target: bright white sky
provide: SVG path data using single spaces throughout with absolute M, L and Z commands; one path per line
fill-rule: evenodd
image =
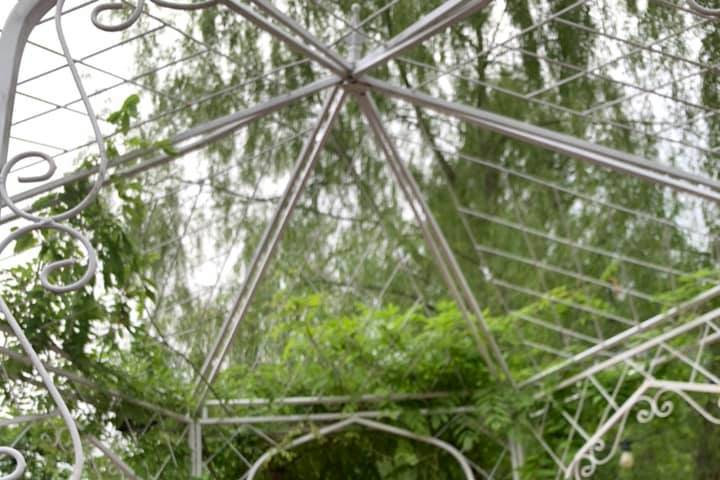
M 22 122 L 13 127 L 10 145 L 10 156 L 29 149 L 37 149 L 39 145 L 21 140 L 29 140 L 47 146 L 52 153 L 59 154 L 91 139 L 90 123 L 82 114 L 73 112 L 67 109 L 85 112 L 63 56 L 50 51 L 60 52 L 54 21 L 46 21 L 34 29 L 30 39 L 34 43 L 27 46 L 21 66 L 18 90 L 13 117 L 14 122 Z M 73 56 L 80 59 L 101 49 L 118 43 L 122 38 L 122 33 L 107 33 L 95 28 L 89 20 L 89 7 L 64 15 L 64 26 Z M 119 77 L 127 78 L 133 70 L 132 52 L 113 49 L 112 54 L 98 55 L 83 62 L 90 66 L 105 70 L 107 74 L 83 65 L 78 66 L 89 93 L 121 83 Z M 117 107 L 116 102 L 133 92 L 130 87 L 122 86 L 92 99 L 101 119 L 110 110 Z M 15 2 L 5 1 L 0 3 L 0 24 L 3 24 Z M 68 107 L 25 122 L 21 120 L 54 108 L 52 104 Z M 67 9 L 80 4 L 83 0 L 67 0 Z M 105 133 L 113 132 L 111 126 L 100 122 Z M 64 157 L 60 157 L 58 164 L 63 164 Z M 52 71 L 52 73 L 36 78 L 41 74 Z

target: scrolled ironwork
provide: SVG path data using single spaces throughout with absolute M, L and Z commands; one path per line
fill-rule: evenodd
M 602 458 L 597 457 L 598 452 L 597 447 L 599 441 L 597 436 L 579 451 L 568 470 L 578 480 L 592 477 L 596 472 L 598 466 L 606 463 L 616 454 L 620 441 L 624 434 L 627 420 L 634 408 L 643 405 L 635 414 L 636 421 L 644 424 L 658 418 L 668 418 L 673 412 L 676 404 L 670 399 L 662 399 L 666 395 L 671 394 L 681 398 L 689 406 L 709 422 L 720 425 L 720 417 L 713 415 L 692 397 L 689 392 L 696 392 L 717 395 L 717 385 L 712 384 L 708 385 L 694 383 L 670 382 L 659 382 L 652 380 L 642 385 L 636 392 L 617 412 L 617 416 L 607 422 L 599 428 L 599 432 L 606 434 L 617 424 L 614 442 L 608 454 Z M 654 394 L 648 395 L 647 390 L 655 390 Z M 720 409 L 720 397 L 716 403 Z
M 116 32 L 128 29 L 139 20 L 142 13 L 144 5 L 144 0 L 138 0 L 131 13 L 127 19 L 117 24 L 111 24 L 103 23 L 100 19 L 100 14 L 107 11 L 119 11 L 128 9 L 129 5 L 124 3 L 104 3 L 97 6 L 91 11 L 91 20 L 94 26 L 101 30 L 109 32 Z
M 95 200 L 107 174 L 108 158 L 103 139 L 95 114 L 67 43 L 62 22 L 62 12 L 66 0 L 58 0 L 56 4 L 55 26 L 62 51 L 91 123 L 94 135 L 100 155 L 100 164 L 93 184 L 90 190 L 78 204 L 61 213 L 47 217 L 38 216 L 23 209 L 12 199 L 7 190 L 7 180 L 13 168 L 21 161 L 28 158 L 40 158 L 46 165 L 46 171 L 38 175 L 19 177 L 17 181 L 24 183 L 48 181 L 56 171 L 56 164 L 48 154 L 36 151 L 24 152 L 5 162 L 0 170 L 0 197 L 5 205 L 18 215 L 31 223 L 11 233 L 0 244 L 0 252 L 24 235 L 40 230 L 54 230 L 69 235 L 83 246 L 87 257 L 87 265 L 84 273 L 79 279 L 66 285 L 54 284 L 50 279 L 51 274 L 58 270 L 79 263 L 74 259 L 65 259 L 53 262 L 45 266 L 39 275 L 42 286 L 48 291 L 58 294 L 79 290 L 90 282 L 97 270 L 97 255 L 88 238 L 70 226 L 60 223 L 77 215 Z M 5 301 L 0 297 L 0 310 L 31 363 L 40 376 L 44 386 L 56 405 L 66 427 L 70 434 L 74 456 L 74 462 L 71 476 L 71 480 L 79 480 L 82 475 L 84 463 L 84 455 L 78 427 L 71 413 L 48 371 Z M 15 469 L 9 474 L 2 476 L 0 480 L 13 480 L 21 477 L 26 469 L 26 462 L 21 452 L 9 447 L 0 447 L 0 454 L 9 455 L 15 460 Z M 93 10 L 93 21 L 101 11 L 117 8 L 104 5 Z
M 660 403 L 660 397 L 668 390 L 658 390 L 654 396 L 642 396 L 638 401 L 638 403 L 642 402 L 647 404 L 647 408 L 640 409 L 636 414 L 636 418 L 639 423 L 648 423 L 656 418 L 666 418 L 674 411 L 674 403 L 670 400 L 666 400 Z
M 697 13 L 702 15 L 714 17 L 720 17 L 720 8 L 714 8 L 708 7 L 701 5 L 695 0 L 687 0 L 687 3 L 690 8 Z
M 0 447 L 0 456 L 10 456 L 15 462 L 15 467 L 13 471 L 9 474 L 0 478 L 0 479 L 5 480 L 15 480 L 20 479 L 23 475 L 26 469 L 26 464 L 25 460 L 23 456 L 20 452 L 13 448 L 9 447 Z
M 91 20 L 94 26 L 104 31 L 111 32 L 116 32 L 128 29 L 137 22 L 142 14 L 145 4 L 145 0 L 138 0 L 134 6 L 127 3 L 119 3 L 113 2 L 103 3 L 95 7 L 91 13 Z M 217 5 L 220 0 L 204 0 L 194 3 L 177 2 L 165 0 L 149 0 L 160 7 L 177 10 L 192 11 L 211 7 Z M 105 23 L 100 19 L 100 15 L 105 12 L 120 11 L 129 10 L 127 9 L 132 8 L 130 15 L 124 20 L 116 24 Z
M 606 444 L 604 440 L 600 439 L 583 455 L 577 463 L 575 469 L 575 478 L 578 479 L 590 478 L 596 473 L 597 467 L 608 463 L 615 455 L 618 449 L 624 431 L 625 421 L 624 419 L 617 432 L 610 448 L 604 456 L 598 456 L 606 450 Z

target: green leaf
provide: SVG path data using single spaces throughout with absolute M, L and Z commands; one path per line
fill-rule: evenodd
M 15 242 L 14 253 L 18 254 L 25 251 L 38 245 L 38 242 L 33 233 L 28 233 L 18 238 Z

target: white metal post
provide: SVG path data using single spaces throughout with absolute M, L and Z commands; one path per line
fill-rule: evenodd
M 191 453 L 190 457 L 191 463 L 191 477 L 198 478 L 202 476 L 202 426 L 200 422 L 193 422 L 189 425 L 188 432 L 188 440 Z

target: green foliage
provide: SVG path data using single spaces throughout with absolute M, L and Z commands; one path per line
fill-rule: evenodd
M 119 132 L 120 132 L 126 136 L 129 132 L 131 120 L 139 116 L 138 105 L 141 99 L 137 94 L 133 94 L 124 101 L 120 109 L 112 113 L 108 116 L 107 121 L 117 127 Z

